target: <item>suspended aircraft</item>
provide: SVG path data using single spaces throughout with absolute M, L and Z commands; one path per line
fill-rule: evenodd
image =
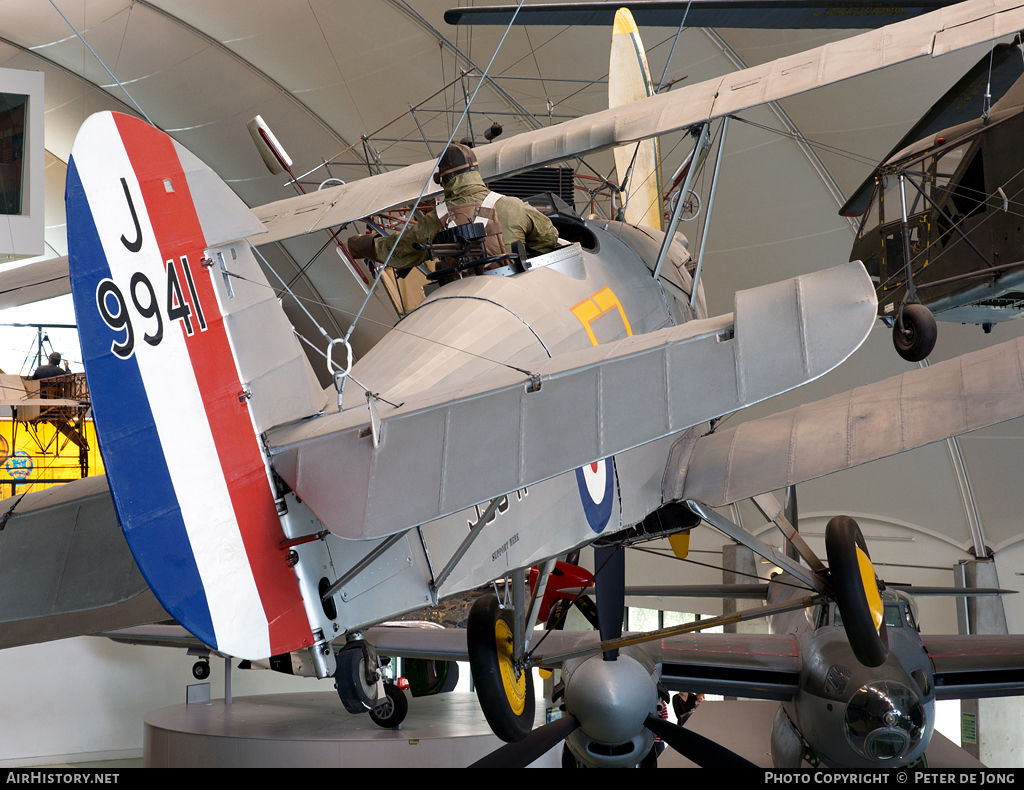
M 863 261 L 878 285 L 879 315 L 893 330 L 893 342 L 899 354 L 909 361 L 920 361 L 930 354 L 937 338 L 936 320 L 980 324 L 987 333 L 998 323 L 1024 315 L 1024 254 L 1017 205 L 1021 191 L 1024 162 L 1018 142 L 1024 122 L 1024 57 L 1019 40 L 997 46 L 949 90 L 895 147 L 840 210 L 844 216 L 864 216 L 850 258 Z
M 848 2 L 833 2 L 829 0 L 764 0 L 752 3 L 726 2 L 719 0 L 636 0 L 628 4 L 637 25 L 677 27 L 684 23 L 691 27 L 791 29 L 863 29 L 909 18 L 952 4 L 946 0 L 933 0 L 901 6 L 882 5 L 872 0 L 852 0 Z M 452 8 L 445 12 L 445 21 L 450 25 L 587 25 L 612 26 L 617 12 L 623 5 L 615 0 L 600 0 L 596 2 L 542 3 L 519 6 L 514 4 Z
M 540 563 L 539 598 L 557 556 L 662 513 L 668 534 L 690 523 L 673 523 L 664 505 L 695 498 L 712 507 L 812 477 L 1023 414 L 1019 347 L 1013 342 L 964 357 L 955 368 L 935 366 L 903 382 L 848 392 L 841 420 L 828 402 L 790 419 L 791 432 L 760 436 L 762 456 L 717 452 L 728 430 L 697 438 L 697 426 L 821 376 L 853 353 L 876 319 L 873 286 L 858 262 L 737 294 L 735 314 L 708 319 L 686 248 L 671 230 L 664 239 L 623 223 L 586 221 L 552 199 L 545 205 L 566 244 L 551 254 L 510 260 L 509 276 L 469 276 L 440 287 L 365 356 L 354 362 L 346 338 L 323 338 L 336 387 L 323 392 L 260 266 L 256 244 L 342 224 L 429 197 L 434 160 L 250 211 L 210 169 L 168 136 L 129 116 L 105 113 L 84 123 L 72 153 L 67 190 L 71 279 L 94 411 L 110 487 L 91 480 L 7 504 L 4 545 L 38 547 L 40 522 L 74 542 L 89 530 L 110 544 L 114 510 L 145 583 L 126 565 L 84 604 L 66 592 L 97 570 L 83 559 L 80 576 L 36 575 L 12 602 L 10 620 L 33 621 L 36 640 L 60 632 L 83 607 L 122 626 L 140 622 L 156 601 L 202 642 L 221 653 L 253 661 L 303 650 L 317 677 L 333 677 L 349 710 L 373 709 L 384 696 L 375 650 L 364 628 L 507 575 L 510 607 L 489 596 L 472 619 L 469 653 L 489 723 L 508 741 L 525 737 L 533 721 L 524 569 Z M 692 126 L 768 101 L 924 54 L 935 56 L 1024 28 L 1024 6 L 973 1 L 744 71 L 502 141 L 479 152 L 486 178 Z M 926 404 L 948 397 L 971 408 L 925 409 L 925 422 L 863 447 L 856 439 L 864 425 L 898 417 L 916 397 Z M 841 430 L 853 451 L 829 459 L 805 446 L 807 420 L 815 420 L 815 437 Z M 766 470 L 761 459 L 784 451 L 793 463 Z M 609 682 L 619 683 L 623 660 L 602 662 Z M 866 403 L 863 421 L 848 423 L 849 408 Z

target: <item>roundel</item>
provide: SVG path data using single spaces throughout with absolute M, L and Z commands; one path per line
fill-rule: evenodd
M 589 525 L 595 533 L 601 533 L 608 523 L 612 512 L 613 500 L 613 478 L 614 474 L 612 458 L 608 458 L 576 469 L 576 477 L 583 507 Z

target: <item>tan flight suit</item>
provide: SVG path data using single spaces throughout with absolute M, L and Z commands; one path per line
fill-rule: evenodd
M 397 235 L 375 238 L 374 248 L 376 261 L 385 262 L 393 246 L 395 250 L 388 264 L 397 269 L 405 269 L 421 264 L 428 259 L 428 252 L 411 249 L 413 244 L 430 242 L 445 227 L 470 221 L 489 219 L 485 249 L 489 256 L 508 252 L 515 241 L 522 241 L 529 249 L 538 254 L 550 252 L 556 248 L 558 233 L 548 218 L 531 206 L 512 196 L 498 196 L 496 200 L 487 196 L 495 195 L 484 184 L 478 172 L 472 171 L 454 176 L 446 183 L 443 203 L 439 205 L 445 223 L 438 217 L 438 208 L 428 213 L 417 224 L 410 224 L 400 242 L 396 245 Z M 497 225 L 489 221 L 492 216 L 498 220 Z

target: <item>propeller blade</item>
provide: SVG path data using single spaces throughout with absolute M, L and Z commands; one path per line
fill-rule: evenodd
M 622 633 L 625 579 L 625 552 L 614 546 L 594 546 L 596 571 L 595 580 L 600 638 L 602 642 L 619 638 Z M 615 660 L 618 654 L 617 650 L 605 651 L 604 660 Z
M 645 721 L 645 726 L 683 756 L 703 768 L 750 769 L 757 769 L 758 766 L 737 754 L 707 738 L 680 726 L 671 723 L 649 713 Z
M 535 729 L 521 741 L 507 744 L 494 751 L 472 764 L 471 768 L 524 768 L 562 741 L 579 726 L 577 720 L 571 715 L 564 713 L 562 718 Z
M 786 494 L 784 504 L 784 515 L 795 531 L 799 532 L 797 489 L 795 485 L 791 485 L 786 488 Z M 786 548 L 787 554 L 791 559 L 798 560 L 800 559 L 798 550 L 791 541 L 787 541 Z

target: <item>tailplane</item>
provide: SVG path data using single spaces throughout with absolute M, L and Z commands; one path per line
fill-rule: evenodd
M 146 580 L 167 611 L 207 645 L 235 657 L 258 659 L 314 645 L 321 622 L 282 544 L 285 539 L 275 502 L 276 488 L 258 435 L 273 425 L 315 414 L 322 406 L 319 388 L 286 319 L 244 239 L 264 228 L 228 186 L 197 158 L 156 128 L 124 114 L 102 113 L 87 119 L 76 139 L 68 169 L 66 196 L 72 289 L 97 431 L 117 512 L 130 547 Z

